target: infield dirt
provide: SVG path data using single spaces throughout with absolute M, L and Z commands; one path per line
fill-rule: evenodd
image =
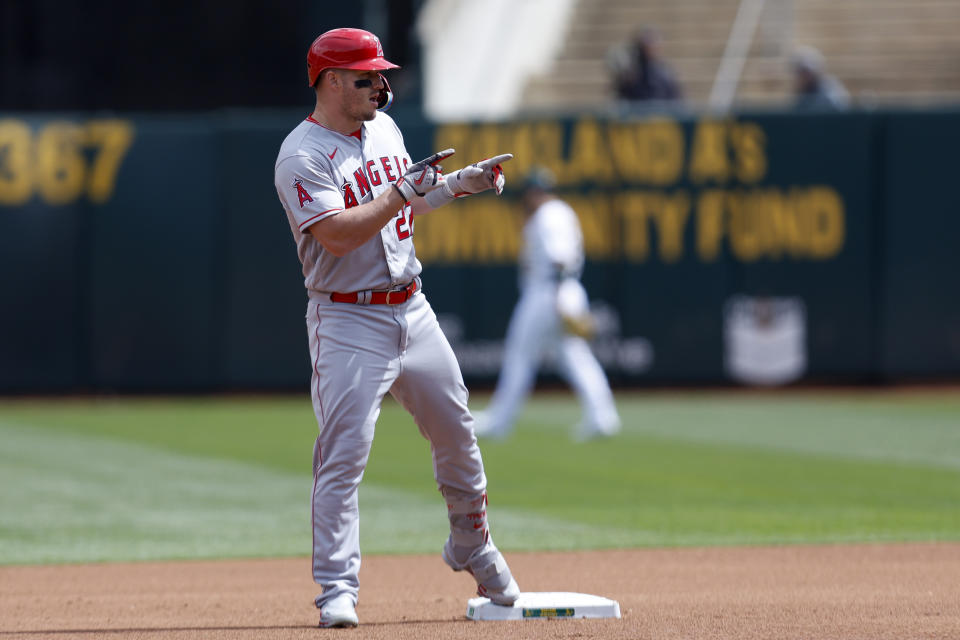
M 309 558 L 13 567 L 0 568 L 0 639 L 83 638 L 185 640 L 216 638 L 269 639 L 341 637 L 380 639 L 429 638 L 504 640 L 553 638 L 708 639 L 811 639 L 960 638 L 960 543 L 894 544 L 625 550 L 567 553 L 507 553 L 507 558 L 524 591 L 578 591 L 618 599 L 624 617 L 618 620 L 534 620 L 519 622 L 475 622 L 465 619 L 466 600 L 474 594 L 471 576 L 451 572 L 438 556 L 367 556 L 361 572 L 360 628 L 349 630 L 316 629 L 317 616 Z

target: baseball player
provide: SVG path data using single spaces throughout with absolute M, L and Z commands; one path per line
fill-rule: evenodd
M 398 67 L 386 59 L 377 36 L 364 30 L 345 28 L 325 32 L 312 43 L 307 56 L 309 83 L 316 95 L 316 109 L 285 138 L 275 165 L 275 185 L 299 251 L 308 297 L 306 320 L 312 369 L 311 394 L 319 429 L 314 449 L 312 509 L 313 539 L 313 577 L 323 590 L 316 599 L 321 627 L 357 626 L 359 551 L 358 487 L 368 459 L 382 400 L 387 391 L 412 415 L 421 434 L 430 442 L 437 485 L 446 501 L 451 534 L 441 550 L 444 561 L 455 571 L 466 570 L 476 579 L 478 593 L 501 605 L 512 605 L 520 590 L 490 534 L 486 516 L 486 478 L 459 365 L 423 292 L 413 241 L 415 217 L 461 197 L 493 188 L 499 195 L 505 183 L 500 163 L 513 158 L 507 153 L 444 175 L 438 163 L 454 153 L 452 148 L 412 163 L 397 125 L 383 111 L 393 98 L 382 71 Z
M 584 262 L 582 235 L 576 213 L 553 193 L 554 178 L 547 169 L 535 168 L 524 186 L 522 200 L 527 217 L 524 229 L 524 246 L 521 258 L 520 283 L 521 295 L 512 315 L 507 331 L 502 368 L 490 405 L 476 416 L 475 430 L 478 436 L 502 439 L 512 431 L 514 419 L 532 386 L 541 357 L 548 349 L 557 353 L 561 373 L 570 383 L 580 400 L 584 414 L 575 436 L 580 440 L 617 434 L 622 426 L 606 376 L 585 339 L 593 331 L 587 296 L 579 280 Z

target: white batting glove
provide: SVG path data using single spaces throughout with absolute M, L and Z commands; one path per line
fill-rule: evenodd
M 410 202 L 417 196 L 422 197 L 444 185 L 442 178 L 442 169 L 438 163 L 456 152 L 451 148 L 445 150 L 437 152 L 426 158 L 409 166 L 406 171 L 393 185 L 406 202 Z
M 513 154 L 508 153 L 495 156 L 470 165 L 444 176 L 442 189 L 437 189 L 426 196 L 427 203 L 433 208 L 437 208 L 459 197 L 463 197 L 491 189 L 495 189 L 498 195 L 502 194 L 505 183 L 505 178 L 501 163 L 508 161 L 513 158 Z
M 456 196 L 478 193 L 492 188 L 496 189 L 498 196 L 503 192 L 505 180 L 501 163 L 508 161 L 514 157 L 509 153 L 495 156 L 463 168 L 445 177 L 445 185 Z

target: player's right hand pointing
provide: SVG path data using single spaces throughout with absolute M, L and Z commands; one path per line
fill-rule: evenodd
M 428 157 L 409 166 L 406 171 L 393 186 L 407 202 L 412 201 L 414 197 L 418 196 L 422 197 L 431 191 L 443 185 L 441 174 L 442 168 L 438 163 L 456 153 L 452 147 L 435 153 Z

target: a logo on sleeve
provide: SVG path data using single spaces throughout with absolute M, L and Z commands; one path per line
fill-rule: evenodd
M 292 185 L 296 188 L 299 201 L 300 208 L 303 208 L 304 204 L 309 202 L 313 202 L 313 200 L 306 190 L 302 185 L 302 179 L 297 178 Z
M 340 188 L 343 195 L 345 208 L 349 208 L 358 206 L 359 202 L 353 190 L 352 184 L 344 178 L 344 181 Z

